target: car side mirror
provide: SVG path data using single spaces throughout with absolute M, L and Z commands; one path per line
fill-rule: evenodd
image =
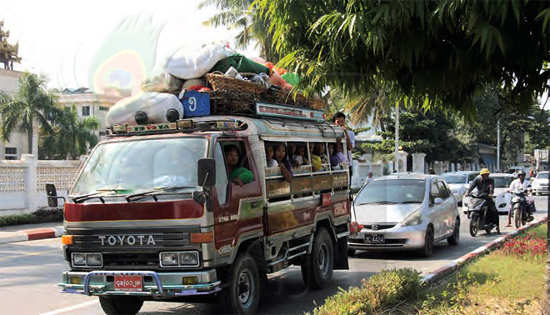
M 434 204 L 437 205 L 443 203 L 443 199 L 438 197 L 437 196 L 434 200 Z
M 210 158 L 203 158 L 198 160 L 198 165 L 197 170 L 198 186 L 205 187 L 210 187 L 216 185 L 216 169 L 215 160 Z

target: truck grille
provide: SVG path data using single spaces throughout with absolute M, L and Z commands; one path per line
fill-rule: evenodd
M 159 267 L 159 253 L 123 253 L 125 254 L 117 253 L 105 253 L 103 256 L 103 264 L 106 269 L 114 269 L 122 267 L 129 268 L 135 267 L 146 268 L 150 269 Z

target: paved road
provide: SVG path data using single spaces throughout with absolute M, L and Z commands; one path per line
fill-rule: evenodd
M 42 240 L 0 245 L 0 297 L 2 297 L 2 314 L 103 314 L 96 297 L 90 297 L 68 294 L 61 294 L 55 285 L 59 279 L 62 271 L 67 268 L 63 259 L 59 239 Z M 306 291 L 303 285 L 299 268 L 294 267 L 270 276 L 271 280 L 267 297 L 263 299 L 260 309 L 260 314 L 302 314 L 313 309 L 316 304 L 322 304 L 324 298 L 337 292 L 339 287 L 344 288 L 360 285 L 362 279 L 384 269 L 393 268 L 411 267 L 423 272 L 433 271 L 476 248 L 497 238 L 495 234 L 486 236 L 483 232 L 475 238 L 470 238 L 467 227 L 468 219 L 463 218 L 461 241 L 458 247 L 451 247 L 444 243 L 439 244 L 434 250 L 434 256 L 428 259 L 420 258 L 408 252 L 384 253 L 374 253 L 360 252 L 350 260 L 350 271 L 335 271 L 333 284 L 329 288 L 318 291 Z M 139 314 L 222 314 L 226 312 L 218 306 L 205 304 L 168 303 L 146 302 Z M 537 197 L 536 203 L 538 211 L 535 215 L 539 218 L 547 215 L 547 197 Z M 503 233 L 511 232 L 512 228 L 503 228 Z M 501 215 L 501 223 L 506 218 Z

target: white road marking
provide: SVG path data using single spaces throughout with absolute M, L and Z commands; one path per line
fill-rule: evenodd
M 39 314 L 41 315 L 52 315 L 59 314 L 67 312 L 86 307 L 91 305 L 96 304 L 99 302 L 97 298 L 96 300 L 86 302 L 72 306 L 63 308 L 48 312 L 44 313 Z

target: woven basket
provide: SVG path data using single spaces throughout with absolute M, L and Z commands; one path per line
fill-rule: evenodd
M 263 93 L 266 89 L 260 85 L 250 82 L 225 76 L 221 74 L 213 73 L 209 73 L 205 75 L 207 80 L 214 90 L 229 90 L 247 94 L 259 95 Z
M 249 93 L 245 93 L 233 90 L 215 90 L 207 92 L 210 94 L 211 115 L 216 115 L 248 114 L 254 114 L 256 110 L 256 103 L 258 99 L 257 96 Z
M 326 106 L 326 105 L 322 99 L 318 98 L 314 98 L 310 99 L 310 108 L 312 109 L 321 110 L 325 110 Z

